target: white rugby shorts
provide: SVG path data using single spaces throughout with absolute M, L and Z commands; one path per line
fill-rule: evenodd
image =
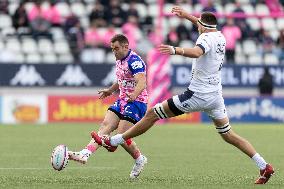
M 174 114 L 176 115 L 180 115 L 185 113 L 196 112 L 203 112 L 207 113 L 210 118 L 215 119 L 222 119 L 228 116 L 227 115 L 227 114 L 224 102 L 221 91 L 212 92 L 208 93 L 199 93 L 191 91 L 188 88 L 183 94 L 173 96 L 171 99 L 168 99 L 168 103 L 169 107 Z

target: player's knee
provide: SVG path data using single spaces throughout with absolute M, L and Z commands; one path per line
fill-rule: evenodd
M 224 141 L 231 144 L 234 143 L 234 135 L 232 131 L 231 127 L 229 123 L 225 124 L 224 126 L 220 127 L 216 127 L 217 132 L 220 134 Z
M 151 109 L 148 109 L 145 115 L 145 119 L 149 120 L 150 121 L 154 121 L 154 122 L 158 120 L 159 120 L 159 119 L 155 113 L 154 110 L 154 108 L 149 108 Z
M 157 119 L 165 119 L 169 117 L 165 111 L 163 106 L 162 103 L 159 103 L 155 105 L 152 109 L 153 113 Z
M 231 129 L 231 127 L 229 123 L 230 122 L 227 123 L 222 126 L 216 126 L 216 129 L 219 134 L 224 135 L 228 133 Z

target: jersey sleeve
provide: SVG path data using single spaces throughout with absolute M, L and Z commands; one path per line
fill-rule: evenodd
M 132 75 L 135 75 L 139 73 L 144 73 L 146 71 L 146 67 L 144 62 L 139 56 L 133 55 L 128 61 L 128 65 L 130 70 L 132 73 Z
M 209 36 L 206 34 L 202 34 L 204 35 L 200 35 L 198 38 L 196 42 L 196 46 L 200 47 L 203 51 L 204 54 L 208 52 L 208 50 L 209 52 L 211 48 L 210 39 L 209 41 Z

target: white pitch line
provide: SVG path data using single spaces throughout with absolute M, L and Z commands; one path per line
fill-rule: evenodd
M 14 167 L 3 167 L 1 168 L 0 166 L 0 170 L 53 170 L 52 166 L 51 168 L 34 168 L 28 167 L 24 168 Z M 103 169 L 101 170 L 106 169 L 117 169 L 113 167 L 69 167 L 66 169 Z

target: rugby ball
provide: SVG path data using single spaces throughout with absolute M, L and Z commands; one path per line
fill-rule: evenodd
M 55 170 L 60 171 L 64 169 L 68 163 L 68 150 L 67 146 L 66 146 L 62 144 L 63 145 L 59 145 L 56 147 L 54 149 L 51 156 L 51 162 L 52 166 Z

